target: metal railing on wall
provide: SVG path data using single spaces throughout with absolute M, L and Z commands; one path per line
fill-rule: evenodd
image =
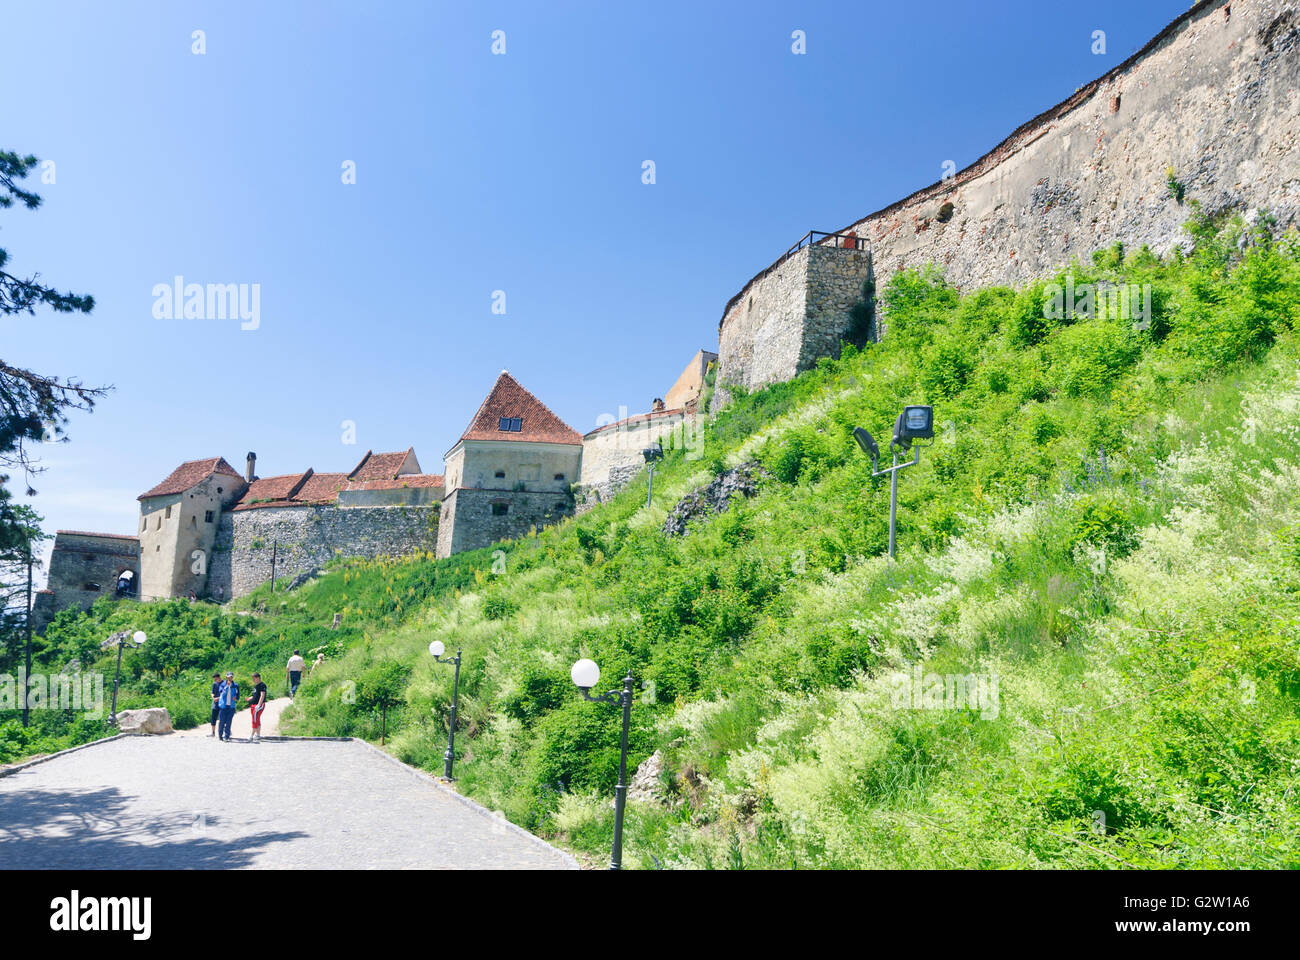
M 756 282 L 762 279 L 779 267 L 800 250 L 807 246 L 818 245 L 860 251 L 868 250 L 867 238 L 858 236 L 854 230 L 834 233 L 815 230 L 810 230 L 775 261 L 753 277 L 726 303 L 720 325 L 730 310 Z
M 801 238 L 780 258 L 783 260 L 804 247 L 816 244 L 827 245 L 845 249 L 864 250 L 868 247 L 866 238 L 858 236 L 854 231 L 835 233 L 811 230 Z M 828 240 L 839 240 L 843 242 L 827 244 Z

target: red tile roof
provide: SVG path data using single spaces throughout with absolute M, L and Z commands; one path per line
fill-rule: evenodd
M 239 501 L 240 506 L 256 501 L 264 501 L 283 500 L 292 498 L 299 489 L 314 473 L 309 469 L 302 473 L 269 477 L 264 478 L 260 477 L 255 478 Z
M 405 451 L 375 454 L 369 450 L 348 477 L 350 480 L 361 481 L 391 479 L 397 476 L 408 457 L 414 459 L 414 451 L 412 446 Z
M 460 440 L 500 440 L 542 442 L 581 445 L 582 436 L 562 421 L 547 407 L 508 373 L 503 370 L 462 436 Z M 520 418 L 521 430 L 517 432 L 499 430 L 499 421 L 504 418 Z
M 318 473 L 313 475 L 297 492 L 294 499 L 310 503 L 331 503 L 336 501 L 339 490 L 349 486 L 346 473 Z
M 386 490 L 390 489 L 440 487 L 444 485 L 444 475 L 414 474 L 407 474 L 391 479 L 385 479 L 349 482 L 344 489 L 349 490 Z
M 137 497 L 141 500 L 152 497 L 181 493 L 191 488 L 213 474 L 227 475 L 242 481 L 243 478 L 224 458 L 215 457 L 185 462 L 158 485 Z
M 383 490 L 409 488 L 439 488 L 445 485 L 443 475 L 406 474 L 391 478 L 360 481 L 349 480 L 349 475 L 344 473 L 315 473 L 309 470 L 306 474 L 255 481 L 248 494 L 233 509 L 237 511 L 275 507 L 292 507 L 334 504 L 341 490 Z M 296 477 L 305 478 L 289 492 L 284 492 L 284 482 Z M 275 481 L 277 485 L 257 489 L 258 483 Z

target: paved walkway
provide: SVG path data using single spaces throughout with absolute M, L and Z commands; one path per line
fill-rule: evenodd
M 0 778 L 0 869 L 29 868 L 444 868 L 575 868 L 572 858 L 426 780 L 360 742 L 318 741 L 223 742 L 203 736 L 172 735 L 123 738 L 84 749 Z

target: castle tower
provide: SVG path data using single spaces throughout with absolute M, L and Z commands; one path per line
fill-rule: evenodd
M 186 596 L 191 592 L 202 597 L 208 589 L 208 572 L 221 514 L 237 501 L 247 486 L 246 481 L 223 457 L 184 462 L 159 484 L 140 496 L 140 577 L 139 598 L 145 600 Z
M 663 399 L 663 408 L 668 410 L 683 409 L 688 413 L 694 413 L 700 397 L 704 389 L 706 376 L 710 365 L 717 362 L 719 354 L 701 348 L 692 358 Z
M 440 557 L 528 534 L 529 528 L 546 526 L 572 514 L 574 508 L 569 486 L 579 480 L 583 439 L 504 369 L 456 445 L 446 454 L 445 497 L 442 504 L 436 553 Z
M 32 613 L 35 633 L 41 634 L 57 611 L 68 608 L 85 610 L 102 597 L 136 597 L 139 577 L 139 541 L 135 536 L 91 532 L 58 530 L 49 562 L 47 587 L 36 594 Z
M 849 335 L 853 324 L 852 311 L 856 304 L 867 302 L 866 284 L 874 278 L 872 253 L 857 235 L 811 234 L 747 284 L 726 306 L 719 327 L 715 399 L 725 402 L 733 385 L 753 391 L 774 382 L 787 381 L 815 365 L 821 357 L 838 356 L 841 339 Z M 874 329 L 867 331 L 869 340 L 877 337 Z

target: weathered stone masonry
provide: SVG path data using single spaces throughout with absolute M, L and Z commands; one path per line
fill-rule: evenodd
M 1182 228 L 1189 211 L 1168 192 L 1167 167 L 1207 211 L 1267 209 L 1285 226 L 1296 222 L 1300 207 L 1300 155 L 1296 151 L 1300 114 L 1300 25 L 1294 3 L 1277 0 L 1206 0 L 1185 14 L 1127 61 L 1022 127 L 970 167 L 854 224 L 871 241 L 881 282 L 897 269 L 930 261 L 944 267 L 949 279 L 961 285 L 1020 284 L 1118 241 L 1133 250 L 1146 243 L 1162 255 L 1188 239 Z M 946 223 L 938 216 L 945 202 L 954 205 Z
M 957 286 L 1021 285 L 1117 241 L 1134 250 L 1145 243 L 1162 256 L 1189 239 L 1182 229 L 1190 211 L 1169 194 L 1167 168 L 1207 212 L 1266 209 L 1283 229 L 1300 221 L 1300 14 L 1291 0 L 1202 0 L 1121 65 L 1021 127 L 969 167 L 847 227 L 868 240 L 877 285 L 882 287 L 896 270 L 933 263 Z M 833 323 L 847 324 L 832 296 L 818 314 L 808 304 L 808 291 L 816 285 L 804 258 L 817 255 L 815 246 L 779 262 L 750 282 L 725 309 L 719 332 L 720 382 L 753 386 L 790 377 L 835 350 Z
M 534 528 L 540 529 L 573 515 L 573 504 L 566 492 L 502 490 L 467 488 L 458 488 L 447 495 L 442 505 L 443 512 L 439 530 L 438 556 L 443 557 L 467 550 L 479 549 L 507 539 L 517 539 L 527 535 Z
M 135 536 L 102 534 L 73 531 L 58 531 L 51 555 L 46 589 L 38 592 L 33 605 L 34 630 L 41 633 L 57 611 L 67 608 L 87 609 L 99 598 L 114 595 L 119 577 L 129 570 L 138 590 L 140 542 Z
M 329 504 L 234 511 L 222 516 L 209 572 L 209 592 L 215 594 L 219 587 L 227 598 L 244 595 L 270 579 L 273 544 L 276 548 L 276 579 L 315 572 L 338 556 L 378 557 L 406 555 L 417 549 L 433 550 L 437 540 L 438 505 L 340 508 Z
M 863 299 L 863 285 L 872 273 L 871 252 L 837 246 L 833 241 L 813 243 L 787 255 L 756 278 L 729 303 L 720 324 L 718 384 L 725 401 L 727 385 L 739 385 L 751 391 L 769 383 L 788 380 L 814 365 L 820 357 L 837 355 L 840 342 L 850 326 L 850 309 Z
M 699 439 L 696 435 L 696 420 L 680 408 L 639 415 L 599 427 L 584 435 L 581 468 L 581 477 L 577 492 L 580 500 L 578 512 L 582 513 L 599 503 L 607 501 L 646 467 L 642 451 L 651 445 L 672 442 L 679 447 L 686 447 Z

